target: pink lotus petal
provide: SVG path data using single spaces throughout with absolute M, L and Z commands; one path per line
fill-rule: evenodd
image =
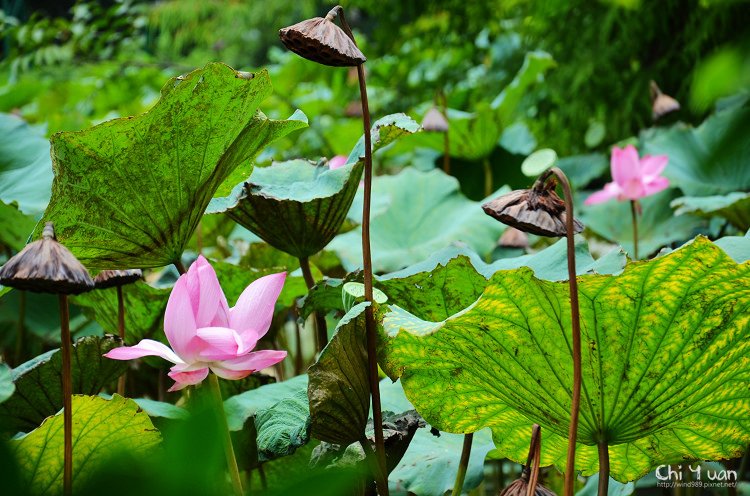
M 611 171 L 613 180 L 623 189 L 631 180 L 639 180 L 641 176 L 640 169 L 640 165 L 637 151 L 633 145 L 629 145 L 622 149 L 614 147 L 612 151 L 611 162 Z
M 248 344 L 254 339 L 257 340 L 267 332 L 270 326 L 274 311 L 275 303 L 279 296 L 285 282 L 286 274 L 285 272 L 265 276 L 254 281 L 243 291 L 236 304 L 230 311 L 230 327 L 239 332 L 248 348 L 253 347 Z M 249 330 L 254 332 L 245 334 Z
M 252 352 L 244 356 L 229 360 L 222 361 L 218 366 L 229 371 L 248 371 L 252 372 L 264 369 L 282 361 L 287 356 L 287 352 L 282 350 L 260 350 L 262 351 Z
M 347 162 L 347 157 L 343 155 L 336 155 L 328 161 L 328 165 L 330 170 L 334 170 L 343 167 Z
M 612 182 L 607 184 L 606 184 L 603 190 L 594 193 L 587 198 L 584 203 L 586 205 L 590 205 L 602 203 L 609 201 L 616 198 L 620 195 L 621 191 L 619 187 L 616 183 Z
M 636 200 L 646 196 L 646 190 L 642 181 L 639 177 L 634 179 L 631 179 L 624 184 L 620 184 L 622 191 L 618 199 L 625 200 L 625 199 L 632 200 Z
M 648 182 L 649 180 L 659 176 L 667 165 L 669 159 L 667 155 L 659 155 L 655 156 L 647 155 L 641 159 L 641 170 L 644 178 L 644 182 Z
M 188 365 L 176 365 L 170 368 L 169 377 L 175 380 L 175 384 L 167 391 L 171 392 L 183 389 L 187 386 L 197 384 L 201 382 L 207 377 L 209 370 L 206 366 L 199 367 Z
M 216 365 L 212 365 L 210 368 L 212 372 L 221 378 L 229 380 L 237 380 L 242 379 L 248 376 L 254 372 L 253 370 L 243 370 L 237 371 L 226 369 L 220 366 Z
M 192 361 L 200 350 L 195 341 L 197 330 L 189 293 L 187 286 L 187 279 L 184 275 L 179 278 L 171 292 L 167 305 L 164 318 L 164 329 L 166 336 L 174 351 L 185 361 Z
M 242 338 L 235 330 L 223 327 L 206 327 L 197 329 L 197 336 L 207 345 L 199 352 L 199 358 L 204 361 L 223 360 L 236 357 L 250 350 L 244 349 Z
M 645 184 L 645 196 L 652 195 L 661 191 L 669 187 L 669 179 L 660 176 L 653 179 Z
M 215 272 L 213 268 L 201 254 L 191 266 L 186 275 L 182 276 L 186 278 L 188 290 L 197 327 L 206 327 L 212 325 L 213 321 L 221 322 L 221 311 L 224 311 L 224 321 L 226 321 L 226 300 Z
M 118 360 L 127 360 L 139 358 L 146 356 L 157 356 L 176 364 L 180 364 L 184 362 L 168 347 L 162 343 L 149 339 L 145 339 L 140 341 L 137 345 L 129 347 L 121 347 L 115 348 L 103 355 L 108 358 Z

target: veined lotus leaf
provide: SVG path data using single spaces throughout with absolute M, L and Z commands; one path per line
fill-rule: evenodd
M 6 400 L 11 397 L 15 390 L 15 386 L 12 379 L 11 369 L 5 364 L 0 364 L 0 404 Z
M 373 202 L 386 201 L 388 206 L 383 212 L 372 217 L 371 236 L 373 267 L 376 272 L 394 271 L 422 260 L 435 251 L 457 242 L 464 242 L 481 255 L 491 252 L 505 226 L 484 214 L 478 203 L 468 199 L 461 194 L 458 181 L 439 170 L 423 172 L 407 167 L 396 176 L 377 176 L 373 181 Z M 335 237 L 329 247 L 339 255 L 345 268 L 350 271 L 360 268 L 362 263 L 361 239 L 361 227 Z M 362 191 L 359 191 L 352 208 L 353 212 L 361 212 Z M 497 193 L 506 192 L 506 187 Z
M 550 55 L 544 52 L 537 51 L 527 53 L 523 64 L 513 80 L 494 100 L 491 104 L 480 104 L 473 113 L 469 113 L 447 108 L 450 140 L 450 156 L 470 160 L 479 160 L 489 156 L 497 145 L 505 127 L 513 123 L 521 99 L 531 86 L 536 83 L 547 70 L 554 66 L 554 61 Z M 441 133 L 420 133 L 409 139 L 413 146 L 444 150 L 443 137 Z
M 691 215 L 674 216 L 669 205 L 680 194 L 676 189 L 670 188 L 639 201 L 642 207 L 642 215 L 638 215 L 638 236 L 639 256 L 644 257 L 656 251 L 660 248 L 676 242 L 681 243 L 692 238 L 697 234 L 705 234 L 709 232 L 709 220 Z M 630 202 L 609 201 L 605 203 L 587 206 L 577 210 L 580 220 L 591 230 L 603 237 L 619 244 L 632 256 L 633 252 L 633 232 Z
M 750 229 L 750 193 L 742 192 L 735 192 L 724 195 L 700 197 L 681 197 L 672 201 L 671 205 L 675 210 L 675 215 L 691 214 L 703 217 L 713 217 L 718 216 L 724 218 L 737 228 L 744 232 Z
M 85 485 L 87 479 L 115 455 L 125 452 L 132 456 L 144 455 L 161 443 L 161 437 L 146 413 L 140 410 L 135 402 L 117 395 L 109 400 L 96 396 L 73 395 L 72 404 L 73 416 L 72 425 L 74 480 L 73 491 Z M 31 494 L 63 494 L 63 414 L 59 413 L 48 419 L 38 428 L 21 438 L 10 443 L 14 451 L 27 487 L 31 489 Z
M 62 357 L 58 348 L 38 356 L 11 370 L 12 378 L 16 388 L 16 393 L 0 405 L 0 424 L 3 428 L 14 433 L 18 431 L 27 432 L 38 427 L 45 418 L 58 412 L 63 406 L 62 386 L 60 381 L 62 366 Z M 73 392 L 91 395 L 98 394 L 103 388 L 117 379 L 127 368 L 127 363 L 103 358 L 103 354 L 122 344 L 121 340 L 114 336 L 89 336 L 80 339 L 73 344 L 71 358 Z
M 691 459 L 734 458 L 750 443 L 750 391 L 744 386 L 750 377 L 750 264 L 737 265 L 720 249 L 701 236 L 691 244 L 662 257 L 646 262 L 632 263 L 618 276 L 588 275 L 579 277 L 583 380 L 576 468 L 588 476 L 598 469 L 597 443 L 609 445 L 612 477 L 621 482 L 638 479 L 656 465 Z M 394 379 L 400 377 L 407 397 L 430 424 L 441 430 L 457 433 L 473 432 L 490 426 L 499 454 L 521 463 L 529 446 L 525 429 L 538 422 L 546 432 L 541 463 L 565 467 L 572 378 L 569 291 L 567 283 L 538 280 L 528 268 L 496 273 L 479 300 L 468 308 L 439 323 L 426 322 L 395 307 L 385 315 L 380 346 L 381 367 Z
M 179 259 L 212 196 L 228 176 L 243 163 L 247 164 L 270 142 L 306 125 L 302 120 L 275 121 L 267 119 L 257 106 L 272 92 L 267 71 L 258 71 L 252 79 L 237 77 L 237 72 L 223 64 L 212 63 L 181 77 L 170 79 L 163 88 L 160 99 L 151 110 L 139 116 L 112 120 L 83 131 L 57 133 L 51 139 L 55 179 L 52 186 L 52 197 L 43 219 L 55 222 L 57 236 L 83 263 L 92 268 L 147 268 L 167 265 Z
M 258 457 L 262 462 L 290 455 L 295 452 L 298 448 L 307 444 L 310 438 L 310 417 L 306 384 L 301 384 L 300 388 L 289 396 L 279 397 L 279 401 L 271 407 L 257 410 L 255 417 L 255 425 L 257 433 Z
M 49 142 L 45 138 L 42 132 L 34 129 L 17 116 L 0 113 L 0 201 L 7 203 L 17 202 L 19 210 L 25 214 L 38 217 L 44 210 L 49 200 L 53 176 Z
M 683 125 L 676 125 L 667 130 L 648 130 L 641 137 L 643 152 L 650 155 L 667 154 L 670 160 L 663 174 L 670 180 L 672 185 L 679 188 L 688 196 L 699 196 L 716 195 L 750 189 L 750 166 L 748 162 L 750 154 L 750 140 L 743 139 L 743 133 L 737 134 L 736 124 L 748 120 L 750 108 L 741 107 L 728 110 L 720 111 L 706 119 L 698 128 L 693 128 Z
M 284 381 L 265 385 L 255 389 L 227 398 L 224 402 L 224 407 L 230 430 L 235 431 L 241 430 L 246 421 L 260 411 L 269 409 L 278 403 L 280 399 L 293 394 L 300 390 L 306 390 L 308 383 L 308 376 L 303 374 Z
M 6 204 L 0 200 L 0 247 L 6 247 L 18 252 L 25 246 L 28 239 L 36 224 L 34 217 L 25 214 L 19 210 L 16 203 Z
M 308 392 L 311 420 L 311 436 L 319 440 L 344 446 L 359 441 L 367 423 L 370 406 L 370 392 L 368 380 L 368 364 L 365 340 L 365 308 L 371 303 L 365 302 L 356 305 L 341 319 L 331 340 L 321 353 L 316 363 L 311 366 L 308 371 L 309 381 Z
M 379 119 L 372 125 L 371 132 L 371 144 L 373 153 L 382 148 L 405 136 L 415 134 L 423 134 L 418 132 L 420 128 L 419 124 L 407 115 L 402 113 L 395 113 L 383 117 Z M 347 164 L 359 162 L 363 160 L 365 156 L 365 149 L 364 136 L 361 136 L 350 153 L 347 159 Z
M 375 277 L 374 286 L 389 297 L 389 302 L 398 306 L 422 319 L 436 322 L 443 320 L 465 308 L 478 299 L 493 274 L 499 270 L 508 270 L 524 266 L 530 267 L 538 278 L 548 280 L 567 280 L 567 249 L 565 240 L 561 239 L 549 247 L 536 253 L 517 257 L 497 260 L 491 264 L 485 263 L 476 253 L 465 247 L 449 247 L 438 251 L 425 260 L 399 271 Z M 346 282 L 362 280 L 362 273 L 351 273 L 344 279 L 327 279 L 314 287 L 301 303 L 301 317 L 306 318 L 313 310 L 345 310 L 342 300 L 342 287 Z M 583 237 L 576 236 L 576 270 L 579 275 L 590 273 L 605 274 L 619 273 L 625 265 L 625 254 L 620 250 L 616 249 L 596 260 L 592 258 Z
M 213 199 L 207 213 L 225 213 L 229 217 L 273 246 L 298 258 L 306 258 L 322 250 L 338 232 L 347 214 L 357 190 L 363 167 L 363 162 L 352 163 L 331 171 L 325 162 L 316 164 L 306 160 L 298 159 L 274 164 L 269 167 L 256 168 L 248 181 L 236 186 L 229 197 Z

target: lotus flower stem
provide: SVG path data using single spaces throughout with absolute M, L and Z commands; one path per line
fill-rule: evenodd
M 493 191 L 493 183 L 494 183 L 492 167 L 490 161 L 489 156 L 486 156 L 483 161 L 484 177 L 484 193 L 485 197 L 489 197 Z
M 373 310 L 373 273 L 370 242 L 370 217 L 372 189 L 372 163 L 371 120 L 368 102 L 364 68 L 363 64 L 357 64 L 357 70 L 363 114 L 363 124 L 365 151 L 364 192 L 362 230 L 362 243 L 364 274 L 365 298 L 370 304 L 365 310 L 365 319 L 370 389 L 372 404 L 376 459 L 380 470 L 376 477 L 379 492 L 380 496 L 389 496 L 386 467 L 381 406 L 376 348 L 376 326 Z M 336 6 L 329 15 L 335 10 L 340 19 L 342 28 L 356 46 L 356 41 L 346 20 L 341 6 Z
M 184 265 L 181 260 L 178 259 L 173 263 L 175 267 L 180 275 L 184 274 L 188 271 Z
M 327 324 L 324 315 L 317 311 L 314 312 L 317 335 L 318 351 L 321 352 L 328 342 Z M 312 274 L 308 258 L 304 257 L 298 259 L 308 291 L 312 289 L 315 284 L 315 281 Z M 300 349 L 298 348 L 297 352 L 300 353 Z
M 224 436 L 224 448 L 233 488 L 235 496 L 243 496 L 244 492 L 242 486 L 239 470 L 226 417 L 218 378 L 215 374 L 209 372 L 209 389 L 215 405 L 218 420 L 221 424 L 221 429 Z
M 64 437 L 64 459 L 63 482 L 64 494 L 68 496 L 72 494 L 73 458 L 72 433 L 72 382 L 71 359 L 71 337 L 69 323 L 69 312 L 67 294 L 59 294 L 59 305 L 61 329 L 62 373 Z
M 633 231 L 633 235 L 634 253 L 633 251 L 634 260 L 639 260 L 638 251 L 638 223 L 637 219 L 638 211 L 638 204 L 636 200 L 631 200 L 630 202 L 632 219 Z
M 607 496 L 608 492 L 608 486 L 610 470 L 610 465 L 608 447 L 606 440 L 601 440 L 598 444 L 599 464 L 598 496 Z
M 452 493 L 452 496 L 461 496 L 463 487 L 470 457 L 473 438 L 473 433 L 467 433 L 464 437 L 461 455 L 457 474 Z
M 17 333 L 14 357 L 14 363 L 17 367 L 21 362 L 23 351 L 23 345 L 25 330 L 26 299 L 26 291 L 20 290 L 19 293 L 19 301 L 18 318 Z
M 117 288 L 118 308 L 118 335 L 124 342 L 125 336 L 125 310 L 122 290 L 122 286 L 118 284 Z M 121 396 L 125 395 L 126 376 L 127 372 L 125 372 L 118 378 L 117 393 Z
M 564 194 L 566 222 L 567 255 L 571 312 L 572 339 L 573 375 L 573 385 L 571 411 L 571 416 L 568 439 L 568 446 L 564 485 L 564 496 L 573 496 L 575 476 L 575 455 L 580 404 L 581 376 L 581 347 L 579 309 L 578 293 L 575 263 L 574 216 L 572 194 L 569 181 L 565 175 L 559 168 L 553 167 L 541 175 L 537 181 L 543 183 L 551 175 L 556 176 L 560 183 Z

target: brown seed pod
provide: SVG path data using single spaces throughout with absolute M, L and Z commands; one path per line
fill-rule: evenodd
M 520 478 L 516 480 L 504 489 L 499 492 L 497 496 L 531 496 L 530 491 L 533 491 L 533 496 L 556 496 L 554 492 L 543 486 L 538 481 L 540 470 L 541 444 L 542 441 L 541 428 L 537 423 L 532 426 L 532 433 L 529 451 L 527 461 L 522 470 Z
M 432 107 L 424 116 L 421 126 L 426 131 L 443 132 L 447 132 L 449 128 L 449 124 L 446 117 L 444 116 L 442 112 L 435 107 Z
M 528 235 L 524 232 L 513 227 L 508 227 L 501 236 L 498 243 L 500 247 L 515 248 L 527 248 L 529 245 Z
M 336 15 L 338 6 L 330 11 L 325 18 L 317 17 L 280 29 L 279 35 L 282 42 L 288 49 L 307 59 L 324 65 L 340 67 L 356 66 L 365 62 L 366 58 L 348 35 L 332 21 Z
M 105 270 L 100 272 L 94 277 L 94 281 L 96 289 L 103 289 L 130 284 L 139 280 L 143 277 L 141 269 L 132 269 L 130 270 Z
M 567 235 L 565 203 L 554 191 L 555 181 L 548 181 L 545 185 L 537 184 L 532 189 L 512 191 L 486 203 L 482 207 L 485 213 L 499 221 L 525 232 L 544 236 L 555 237 Z M 574 233 L 579 233 L 583 231 L 584 227 L 580 221 L 574 219 Z
M 680 109 L 680 105 L 678 101 L 672 97 L 663 93 L 654 81 L 650 81 L 650 90 L 652 102 L 652 119 L 657 120 L 661 117 L 669 113 L 676 111 Z
M 70 251 L 57 241 L 55 237 L 53 223 L 47 222 L 43 231 L 42 238 L 29 244 L 22 250 L 10 259 L 0 270 L 0 284 L 18 289 L 44 293 L 63 294 L 78 294 L 94 289 L 94 283 L 85 267 L 75 257 Z

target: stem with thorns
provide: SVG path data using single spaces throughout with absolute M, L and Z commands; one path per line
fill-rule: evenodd
M 602 440 L 598 444 L 599 466 L 598 496 L 607 496 L 608 492 L 608 485 L 610 470 L 608 447 L 606 440 Z
M 64 437 L 64 459 L 63 482 L 64 494 L 68 496 L 72 494 L 73 458 L 72 433 L 72 378 L 71 355 L 71 337 L 69 323 L 69 312 L 67 295 L 59 294 L 59 303 L 61 330 L 62 372 L 63 407 Z
M 224 436 L 224 448 L 233 488 L 235 496 L 243 496 L 244 492 L 242 486 L 239 470 L 225 413 L 218 377 L 214 373 L 209 373 L 209 388 L 216 410 L 217 418 L 221 424 L 221 429 Z
M 118 313 L 118 334 L 124 343 L 125 333 L 125 312 L 123 294 L 121 285 L 117 285 Z M 121 396 L 125 395 L 126 371 L 118 378 L 117 393 Z

